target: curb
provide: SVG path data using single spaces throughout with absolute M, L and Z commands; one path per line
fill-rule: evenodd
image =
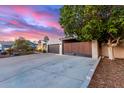
M 87 88 L 90 82 L 95 71 L 97 66 L 98 66 L 99 63 L 101 59 L 101 57 L 99 57 L 97 61 L 89 71 L 87 76 L 86 77 L 85 81 L 83 83 L 80 88 Z

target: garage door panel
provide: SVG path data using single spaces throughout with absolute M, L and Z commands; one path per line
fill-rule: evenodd
M 51 53 L 57 53 L 58 55 L 59 51 L 59 44 L 51 44 L 53 45 L 49 45 L 48 48 L 48 52 Z
M 71 53 L 71 54 L 80 55 L 87 56 L 91 56 L 92 52 L 91 47 L 91 42 L 77 42 L 67 43 L 68 42 L 64 43 L 64 54 Z

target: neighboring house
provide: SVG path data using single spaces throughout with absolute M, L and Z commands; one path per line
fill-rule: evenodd
M 46 48 L 45 47 L 44 43 L 38 43 L 36 49 L 36 50 L 41 51 L 42 51 Z
M 30 41 L 28 41 L 28 43 L 31 47 L 35 49 L 37 46 L 38 45 Z
M 4 51 L 12 47 L 13 43 L 12 41 L 0 41 L 0 52 Z

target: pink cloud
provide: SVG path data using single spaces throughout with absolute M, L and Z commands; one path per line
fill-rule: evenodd
M 24 6 L 12 6 L 10 7 L 14 10 L 12 11 L 16 11 L 14 12 L 17 13 L 21 15 L 26 15 L 31 13 L 31 9 L 27 8 Z
M 23 25 L 17 21 L 15 20 L 9 20 L 11 21 L 7 21 L 10 23 L 17 26 L 22 27 L 23 27 Z
M 52 18 L 55 17 L 51 14 L 47 13 L 43 12 L 45 13 L 32 12 L 31 14 L 33 18 L 37 21 L 39 21 L 43 18 Z
M 0 18 L 1 21 L 4 21 L 8 22 L 8 20 L 4 18 Z
M 35 29 L 34 24 L 32 28 L 31 27 L 32 24 L 30 22 L 34 23 L 35 24 L 39 26 L 43 26 L 54 27 L 58 29 L 58 31 L 63 31 L 63 30 L 60 25 L 57 21 L 58 16 L 53 13 L 47 11 L 45 12 L 41 12 L 43 11 L 38 12 L 32 8 L 25 6 L 10 6 L 6 9 L 4 10 L 4 8 L 0 6 L 0 11 L 2 10 L 4 12 L 0 12 L 2 13 L 4 18 L 0 18 L 1 21 L 7 23 L 11 23 L 9 24 L 6 24 L 3 26 L 3 33 L 1 30 L 0 36 L 0 40 L 14 40 L 14 39 L 19 37 L 20 36 L 24 37 L 24 38 L 32 40 L 36 40 L 43 39 L 43 37 L 47 35 L 48 36 L 53 39 L 58 38 L 59 38 L 60 32 L 58 35 L 56 31 L 50 31 L 48 32 L 47 28 L 45 32 L 45 28 L 44 31 L 40 31 L 37 29 Z M 9 26 L 11 29 L 11 25 L 9 25 L 13 23 L 12 28 L 17 26 L 17 28 L 21 28 L 22 27 L 26 29 L 26 31 L 20 31 L 22 30 L 17 31 L 14 31 L 8 32 L 4 30 L 7 30 Z M 19 16 L 21 18 L 20 20 L 16 19 L 17 18 L 14 18 Z M 25 20 L 25 24 L 24 22 L 23 24 L 24 21 L 22 21 L 21 20 L 22 19 Z M 27 24 L 31 24 L 30 26 Z M 2 26 L 0 29 L 2 30 Z M 16 29 L 15 29 L 13 30 L 18 30 Z M 26 21 L 25 19 L 27 19 Z M 52 33 L 53 32 L 55 33 Z
M 4 18 L 0 18 L 1 21 L 4 21 L 11 24 L 21 27 L 23 27 L 23 25 L 17 21 L 15 20 L 9 20 Z
M 25 39 L 32 40 L 32 41 L 37 40 L 35 41 L 45 38 L 43 37 L 47 35 L 48 36 L 49 36 L 50 39 L 60 38 L 59 37 L 59 36 L 51 34 L 53 33 L 48 33 L 44 31 L 42 32 L 43 31 L 30 30 L 29 31 L 23 32 L 18 31 L 14 31 L 10 33 L 8 33 L 5 35 L 0 35 L 0 40 L 6 40 L 4 41 L 14 40 L 20 36 L 24 37 Z M 53 37 L 54 37 L 55 38 L 53 38 Z
M 60 24 L 56 21 L 44 21 L 45 24 L 50 27 L 54 27 L 62 31 L 63 31 L 63 29 Z
M 60 25 L 57 21 L 49 21 L 49 18 L 53 18 L 56 17 L 52 14 L 45 12 L 36 12 L 29 8 L 24 6 L 11 6 L 11 7 L 13 10 L 14 11 L 20 15 L 25 16 L 32 16 L 33 19 L 37 22 L 43 21 L 41 22 L 44 23 L 48 26 L 57 28 L 58 29 L 63 30 Z M 18 23 L 18 22 L 14 20 L 12 21 L 11 22 L 11 23 L 17 25 L 22 25 Z M 46 20 L 41 20 L 44 19 Z
M 50 14 L 46 12 L 36 12 L 29 8 L 24 6 L 23 7 L 21 6 L 12 6 L 13 11 L 14 11 L 19 14 L 25 16 L 31 16 L 37 21 L 38 21 L 42 18 L 51 18 L 55 16 L 52 14 Z

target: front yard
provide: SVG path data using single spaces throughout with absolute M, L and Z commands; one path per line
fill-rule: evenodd
M 92 88 L 99 88 L 97 87 L 102 88 L 124 88 L 124 59 L 117 59 L 113 61 L 110 60 L 106 58 L 102 59 L 96 70 L 96 72 L 95 72 L 93 77 L 90 83 L 89 87 Z

